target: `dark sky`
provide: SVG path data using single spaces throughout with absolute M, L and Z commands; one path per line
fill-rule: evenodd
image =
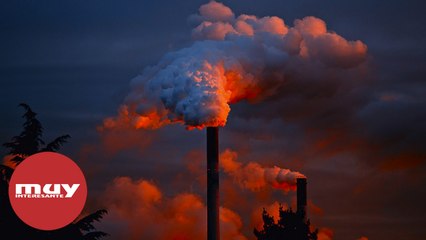
M 187 18 L 207 1 L 79 1 L 29 1 L 17 0 L 0 2 L 0 141 L 5 142 L 20 131 L 22 109 L 16 106 L 22 102 L 29 104 L 38 114 L 45 128 L 45 137 L 49 139 L 66 132 L 73 137 L 63 151 L 78 161 L 86 172 L 92 195 L 88 209 L 103 207 L 103 203 L 95 200 L 95 196 L 101 195 L 106 185 L 118 176 L 129 176 L 135 179 L 149 179 L 159 185 L 167 197 L 182 191 L 192 191 L 192 182 L 178 174 L 186 169 L 186 159 L 191 152 L 204 150 L 203 131 L 187 131 L 179 126 L 169 126 L 154 133 L 139 132 L 127 137 L 132 144 L 120 139 L 121 135 L 112 136 L 110 143 L 125 142 L 124 146 L 113 149 L 96 130 L 105 117 L 114 115 L 127 93 L 130 80 L 141 72 L 145 66 L 154 65 L 165 53 L 191 45 L 191 28 Z M 228 128 L 224 129 L 222 147 L 244 149 L 235 141 L 247 140 L 246 160 L 268 155 L 270 160 L 280 158 L 284 155 L 294 159 L 277 163 L 269 160 L 264 164 L 279 164 L 304 172 L 309 178 L 310 195 L 314 204 L 323 209 L 324 213 L 312 216 L 315 226 L 332 228 L 336 239 L 356 239 L 363 236 L 373 239 L 425 239 L 426 165 L 426 22 L 424 1 L 321 1 L 243 0 L 223 2 L 238 15 L 244 13 L 260 16 L 278 16 L 284 19 L 287 25 L 293 25 L 293 19 L 314 16 L 324 19 L 329 29 L 350 40 L 360 40 L 368 46 L 369 86 L 362 86 L 364 102 L 354 112 L 363 124 L 346 136 L 367 135 L 369 146 L 384 146 L 386 158 L 373 151 L 351 151 L 346 148 L 335 155 L 319 153 L 301 153 L 308 143 L 299 131 L 306 123 L 289 123 L 277 119 L 257 118 L 252 115 L 265 115 L 261 108 L 253 109 L 244 103 L 235 105 L 235 118 L 231 112 Z M 289 201 L 291 197 L 276 192 L 261 203 L 270 204 L 282 198 Z M 384 95 L 391 96 L 392 102 L 374 101 Z M 263 136 L 272 136 L 273 140 L 265 143 Z M 245 235 L 251 239 L 251 229 L 247 227 Z M 241 209 L 237 209 L 242 218 L 247 218 Z M 307 158 L 300 161 L 293 160 L 303 156 Z M 246 136 L 247 128 L 254 132 Z M 264 108 L 272 106 L 265 103 Z

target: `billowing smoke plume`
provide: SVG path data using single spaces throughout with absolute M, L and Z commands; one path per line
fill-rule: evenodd
M 220 154 L 220 165 L 224 172 L 232 176 L 239 183 L 241 187 L 253 190 L 258 190 L 268 186 L 281 189 L 285 191 L 296 190 L 296 178 L 305 178 L 304 174 L 275 166 L 271 168 L 263 167 L 259 164 L 255 162 L 249 162 L 247 165 L 237 161 L 238 154 L 234 151 L 228 149 Z
M 266 97 L 275 95 L 291 76 L 298 75 L 313 67 L 329 71 L 356 67 L 365 60 L 367 49 L 366 45 L 359 41 L 348 41 L 334 32 L 328 31 L 324 21 L 314 17 L 307 17 L 294 21 L 294 26 L 290 27 L 280 17 L 258 17 L 244 14 L 236 17 L 231 9 L 221 3 L 213 1 L 200 7 L 199 14 L 191 16 L 190 20 L 198 25 L 191 31 L 195 42 L 190 47 L 166 54 L 157 65 L 145 69 L 141 75 L 131 81 L 131 90 L 120 109 L 119 117 L 105 120 L 104 127 L 108 128 L 123 124 L 129 124 L 137 128 L 157 128 L 170 123 L 183 123 L 189 128 L 201 128 L 207 126 L 225 126 L 230 109 L 230 104 L 244 100 L 251 101 L 259 101 Z

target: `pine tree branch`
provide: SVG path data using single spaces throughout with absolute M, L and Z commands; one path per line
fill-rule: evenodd
M 101 209 L 81 219 L 77 222 L 75 224 L 77 228 L 83 231 L 90 231 L 95 229 L 94 225 L 92 224 L 96 221 L 99 222 L 103 217 L 104 215 L 108 213 L 108 211 L 104 209 Z
M 46 145 L 47 146 L 42 149 L 41 148 L 41 152 L 48 151 L 55 152 L 59 150 L 63 144 L 67 142 L 67 141 L 71 136 L 67 134 L 65 135 L 61 135 L 63 136 L 58 137 L 51 142 Z

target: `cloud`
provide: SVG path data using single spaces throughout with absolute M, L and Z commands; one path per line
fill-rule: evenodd
M 202 17 L 203 21 L 216 22 L 229 22 L 233 20 L 235 16 L 234 15 L 233 11 L 228 7 L 221 3 L 214 1 L 210 1 L 209 3 L 202 5 L 199 9 L 200 16 Z
M 318 234 L 318 240 L 332 240 L 334 235 L 334 233 L 332 229 L 326 228 L 320 228 Z
M 117 177 L 108 186 L 102 195 L 106 205 L 110 213 L 103 222 L 104 226 L 111 226 L 111 233 L 113 239 L 146 239 L 171 240 L 169 239 L 182 240 L 203 239 L 206 235 L 206 206 L 202 200 L 198 195 L 191 193 L 182 193 L 172 196 L 165 196 L 159 187 L 153 182 L 141 179 L 139 180 L 133 180 L 128 177 Z M 241 233 L 242 223 L 240 216 L 232 210 L 222 207 L 220 209 L 221 238 L 232 240 L 246 240 L 247 238 Z

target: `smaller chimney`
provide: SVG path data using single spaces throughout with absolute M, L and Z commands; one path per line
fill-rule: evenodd
M 304 222 L 308 221 L 307 220 L 307 179 L 305 178 L 297 178 L 297 214 L 303 218 Z

